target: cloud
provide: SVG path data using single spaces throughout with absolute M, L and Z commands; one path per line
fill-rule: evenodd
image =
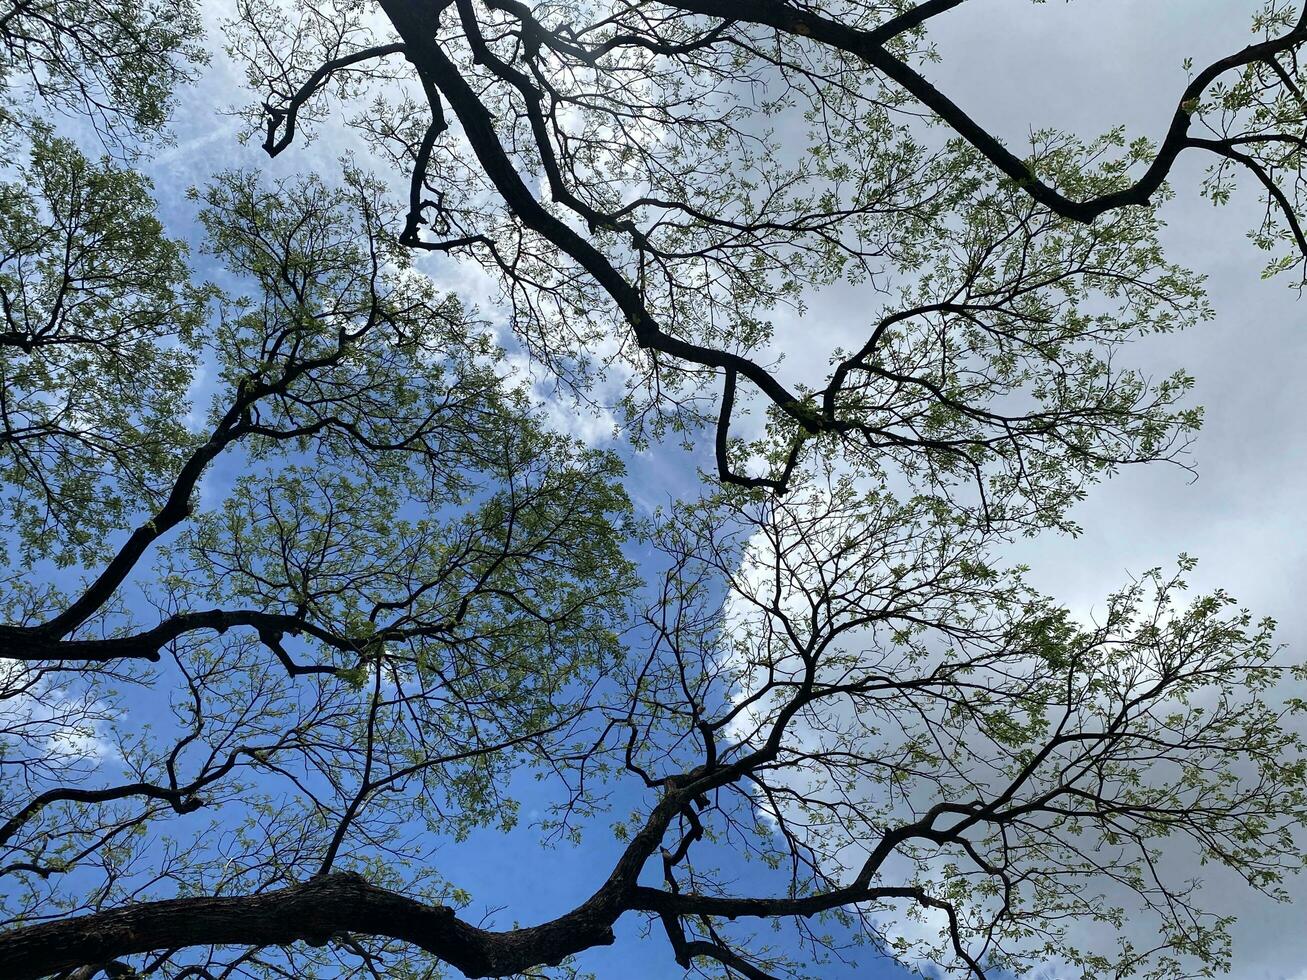
M 39 678 L 29 664 L 0 658 L 0 738 L 14 747 L 5 754 L 4 764 L 23 767 L 28 771 L 55 774 L 84 774 L 107 762 L 120 760 L 121 756 L 107 729 L 118 713 L 116 708 L 90 685 L 79 691 Z

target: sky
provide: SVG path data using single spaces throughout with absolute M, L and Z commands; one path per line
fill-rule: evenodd
M 1283 280 L 1261 281 L 1264 258 L 1243 236 L 1259 203 L 1251 194 L 1220 210 L 1197 195 L 1198 162 L 1183 157 L 1172 178 L 1177 197 L 1164 208 L 1169 258 L 1204 272 L 1216 317 L 1184 334 L 1149 339 L 1130 349 L 1134 364 L 1160 377 L 1182 366 L 1197 378 L 1194 400 L 1206 407 L 1206 421 L 1192 452 L 1197 475 L 1165 465 L 1125 471 L 1094 490 L 1072 515 L 1085 530 L 1077 539 L 1048 535 L 1013 546 L 1006 557 L 1030 565 L 1032 583 L 1079 611 L 1090 611 L 1132 574 L 1172 562 L 1182 551 L 1200 560 L 1190 580 L 1197 589 L 1225 588 L 1256 613 L 1274 616 L 1291 656 L 1307 660 L 1307 604 L 1300 595 L 1307 564 L 1303 514 L 1307 498 L 1307 398 L 1302 380 L 1307 357 L 1307 307 Z M 937 20 L 931 31 L 942 58 L 927 74 L 984 125 L 1019 147 L 1029 130 L 1050 125 L 1089 138 L 1122 123 L 1130 136 L 1163 134 L 1185 79 L 1184 58 L 1201 65 L 1248 43 L 1248 22 L 1261 0 L 1079 0 L 1032 5 L 1028 0 L 973 0 Z M 591 834 L 583 850 L 540 851 L 535 835 L 525 828 L 506 835 L 486 831 L 438 853 L 442 873 L 475 893 L 477 908 L 508 906 L 494 921 L 501 926 L 553 916 L 589 894 L 610 865 L 618 844 L 602 834 Z M 332 131 L 270 163 L 259 147 L 236 142 L 237 123 L 222 113 L 240 79 L 220 51 L 198 88 L 184 94 L 175 125 L 178 141 L 146 163 L 172 234 L 193 237 L 186 188 L 222 167 L 247 166 L 277 172 L 334 167 L 346 139 Z M 1307 980 L 1307 928 L 1303 928 L 1307 879 L 1292 885 L 1304 905 L 1277 907 L 1214 875 L 1214 905 L 1242 916 L 1235 930 L 1235 980 Z M 774 344 L 791 353 L 783 370 L 797 377 L 822 376 L 826 352 L 862 332 L 855 295 L 835 290 L 812 296 L 804 319 L 780 317 Z M 617 946 L 589 954 L 578 964 L 604 978 L 671 978 L 681 976 L 661 935 L 643 943 L 631 920 L 619 925 Z M 668 448 L 631 462 L 646 504 L 678 496 L 708 461 Z M 443 262 L 423 265 L 443 285 L 474 294 L 482 287 L 475 274 Z M 888 966 L 876 966 L 855 975 L 887 979 L 903 975 Z M 211 3 L 211 26 L 227 5 Z M 804 343 L 813 330 L 822 332 L 820 344 Z M 529 815 L 532 789 L 522 786 Z

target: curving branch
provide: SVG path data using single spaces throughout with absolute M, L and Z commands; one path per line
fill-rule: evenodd
M 1128 187 L 1083 200 L 1071 199 L 1033 174 L 1027 164 L 928 79 L 884 47 L 886 41 L 904 30 L 893 21 L 874 29 L 862 29 L 830 19 L 810 7 L 800 7 L 778 0 L 668 0 L 669 6 L 712 17 L 765 26 L 858 56 L 917 99 L 1044 207 L 1065 218 L 1088 224 L 1110 210 L 1147 204 L 1166 179 L 1183 149 L 1204 145 L 1187 136 L 1197 102 L 1213 82 L 1227 72 L 1259 62 L 1273 62 L 1276 55 L 1291 51 L 1307 41 L 1307 8 L 1302 13 L 1293 29 L 1278 37 L 1252 44 L 1199 70 L 1182 92 L 1168 129 L 1146 171 Z M 957 3 L 924 3 L 903 16 L 917 24 Z
M 0 973 L 12 980 L 37 980 L 59 972 L 138 953 L 206 945 L 275 946 L 302 942 L 323 946 L 339 935 L 354 933 L 386 936 L 408 942 L 432 953 L 472 978 L 510 975 L 542 963 L 555 963 L 584 948 L 613 942 L 608 917 L 588 908 L 539 926 L 500 933 L 483 930 L 461 921 L 449 907 L 428 905 L 372 885 L 354 873 L 337 872 L 291 887 L 247 896 L 184 898 L 137 904 L 120 909 L 17 929 L 0 936 Z
M 292 143 L 295 135 L 299 111 L 305 103 L 309 101 L 335 73 L 365 62 L 404 53 L 405 49 L 403 44 L 388 44 L 370 47 L 326 62 L 313 72 L 307 81 L 302 85 L 280 106 L 265 102 L 264 109 L 267 116 L 265 139 L 261 147 L 271 156 L 275 157 Z
M 566 914 L 540 925 L 501 932 L 488 931 L 465 923 L 449 907 L 429 905 L 374 885 L 351 872 L 334 872 L 291 887 L 248 896 L 183 898 L 147 903 L 15 929 L 0 934 L 0 975 L 16 980 L 35 980 L 53 973 L 144 952 L 207 945 L 287 945 L 300 941 L 322 946 L 342 932 L 397 938 L 432 953 L 470 977 L 507 976 L 541 965 L 556 965 L 572 954 L 614 941 L 613 924 L 627 908 L 624 899 L 634 886 L 641 867 L 657 847 L 667 825 L 685 804 L 689 790 L 675 788 L 653 809 L 644 828 L 634 836 L 606 881 L 591 897 Z

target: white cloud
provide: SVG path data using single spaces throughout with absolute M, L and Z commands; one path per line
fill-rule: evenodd
M 65 773 L 84 773 L 106 762 L 118 760 L 121 756 L 107 729 L 118 710 L 89 685 L 86 690 L 77 691 L 40 679 L 33 680 L 30 665 L 16 661 L 0 660 L 0 739 L 12 746 L 0 764 L 24 767 L 28 772 Z

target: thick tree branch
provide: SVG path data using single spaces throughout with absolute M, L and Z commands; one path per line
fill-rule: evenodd
M 555 963 L 589 946 L 612 943 L 611 922 L 584 907 L 544 925 L 498 933 L 477 928 L 460 921 L 449 907 L 428 905 L 369 884 L 353 873 L 336 873 L 280 890 L 238 897 L 181 898 L 149 903 L 17 929 L 0 936 L 0 974 L 11 980 L 32 980 L 84 965 L 161 949 L 177 949 L 203 945 L 275 946 L 302 942 L 322 946 L 338 934 L 357 933 L 397 938 L 429 951 L 470 977 L 505 976 L 544 963 Z
M 300 617 L 254 610 L 228 610 L 213 609 L 174 614 L 153 628 L 131 635 L 99 639 L 67 640 L 52 637 L 41 632 L 11 627 L 0 627 L 0 656 L 25 661 L 75 661 L 98 662 L 122 659 L 140 659 L 157 662 L 165 645 L 189 633 L 206 630 L 223 633 L 232 628 L 253 627 L 265 642 L 278 642 L 283 634 L 307 634 L 341 650 L 356 650 L 355 644 Z M 308 666 L 287 662 L 286 667 L 291 674 L 335 672 L 336 668 L 329 666 Z

